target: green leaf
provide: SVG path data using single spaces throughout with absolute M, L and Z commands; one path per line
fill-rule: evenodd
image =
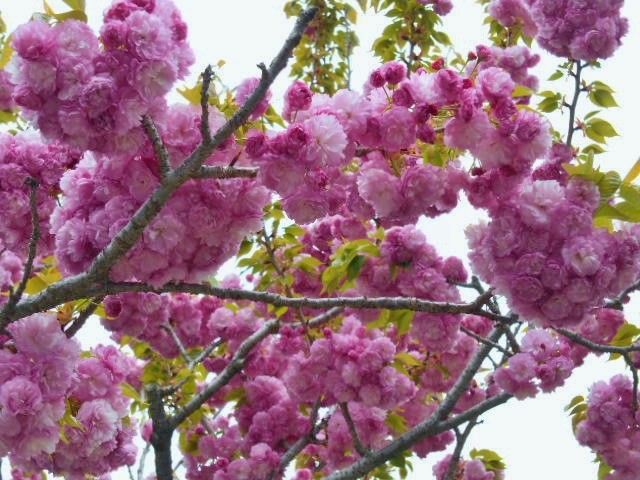
M 579 395 L 574 397 L 571 401 L 564 409 L 566 411 L 570 411 L 575 407 L 580 404 L 585 402 L 585 397 L 581 395 Z
M 559 107 L 559 99 L 555 98 L 545 98 L 543 101 L 538 104 L 538 109 L 542 112 L 546 113 L 550 113 L 558 109 Z
M 594 118 L 589 122 L 588 126 L 599 135 L 603 137 L 611 137 L 618 136 L 618 134 L 614 127 L 607 121 L 599 118 Z
M 589 95 L 590 100 L 596 105 L 601 107 L 610 108 L 619 106 L 611 93 L 605 90 L 593 90 Z
M 620 187 L 619 192 L 620 196 L 627 201 L 640 209 L 640 188 L 639 186 L 626 183 L 623 182 Z
M 3 69 L 8 63 L 12 57 L 14 51 L 11 42 L 13 37 L 9 36 L 5 39 L 2 51 L 0 55 L 0 69 Z
M 603 153 L 607 151 L 604 148 L 597 144 L 591 144 L 581 150 L 583 151 L 581 152 L 589 154 L 592 153 L 595 155 Z
M 528 87 L 521 85 L 517 85 L 514 90 L 512 94 L 512 97 L 516 98 L 523 97 L 528 97 L 534 94 L 534 90 Z
M 602 199 L 606 200 L 612 197 L 616 193 L 622 182 L 620 175 L 614 171 L 608 171 L 604 176 L 598 185 Z
M 86 7 L 85 0 L 64 0 L 62 1 L 66 4 L 73 10 L 85 11 Z
M 506 469 L 506 465 L 504 461 L 500 455 L 494 451 L 487 449 L 472 449 L 469 456 L 473 459 L 477 459 L 483 462 L 483 463 L 488 470 L 494 471 L 500 471 Z
M 401 352 L 395 355 L 395 359 L 408 366 L 413 367 L 422 365 L 422 363 L 419 359 L 407 352 Z
M 415 312 L 410 310 L 392 310 L 390 313 L 390 322 L 396 325 L 399 335 L 406 335 L 410 331 Z
M 640 328 L 630 323 L 626 322 L 617 330 L 616 334 L 610 344 L 614 346 L 625 347 L 632 345 L 637 339 L 640 335 Z
M 356 279 L 359 275 L 362 268 L 367 258 L 361 255 L 356 255 L 347 266 L 347 279 L 350 281 Z
M 639 175 L 640 177 L 640 159 L 638 159 L 630 170 L 624 178 L 622 183 L 632 183 Z
M 556 70 L 548 79 L 550 81 L 554 81 L 559 79 L 563 77 L 564 76 L 564 72 L 560 70 Z
M 397 433 L 400 434 L 404 433 L 408 431 L 408 427 L 406 419 L 400 415 L 394 412 L 390 412 L 387 416 L 385 422 L 389 427 Z

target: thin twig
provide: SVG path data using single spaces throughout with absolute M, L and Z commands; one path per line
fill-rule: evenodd
M 602 344 L 594 342 L 572 331 L 563 328 L 555 327 L 553 330 L 568 338 L 574 342 L 587 348 L 594 352 L 605 353 L 619 354 L 623 356 L 632 352 L 640 352 L 640 345 L 632 345 L 624 347 Z
M 155 124 L 149 115 L 144 115 L 142 119 L 142 124 L 153 146 L 160 167 L 161 177 L 163 181 L 170 175 L 172 169 L 171 166 L 171 161 L 169 152 L 160 135 Z
M 11 292 L 8 302 L 2 310 L 0 317 L 11 315 L 19 301 L 21 300 L 33 270 L 33 265 L 35 261 L 37 249 L 37 245 L 40 239 L 40 221 L 38 212 L 37 195 L 37 190 L 39 183 L 31 177 L 26 180 L 25 184 L 30 188 L 29 199 L 32 228 L 32 232 L 28 248 L 28 254 L 23 273 L 22 278 L 16 290 Z
M 193 176 L 193 178 L 211 178 L 220 179 L 243 178 L 255 178 L 258 173 L 258 169 L 249 167 L 215 166 L 203 165 Z
M 219 339 L 215 341 L 210 343 L 202 352 L 192 359 L 189 363 L 189 369 L 193 368 L 209 357 L 214 350 L 224 343 L 225 340 Z
M 511 396 L 507 394 L 498 395 L 475 406 L 454 418 L 447 421 L 445 419 L 451 412 L 488 355 L 494 347 L 486 344 L 481 344 L 479 349 L 458 378 L 436 410 L 431 416 L 394 440 L 381 449 L 370 454 L 347 467 L 328 476 L 325 480 L 353 480 L 362 476 L 412 446 L 417 442 L 432 435 L 448 430 L 479 416 L 483 412 L 507 401 Z M 501 329 L 497 328 L 492 331 L 488 338 L 492 342 L 497 342 L 503 334 Z
M 622 355 L 627 365 L 628 365 L 631 371 L 633 380 L 633 411 L 637 412 L 639 404 L 638 391 L 638 385 L 639 381 L 637 369 L 629 353 L 626 353 Z
M 76 334 L 77 334 L 84 325 L 90 316 L 93 315 L 96 310 L 100 305 L 104 297 L 97 297 L 91 300 L 89 305 L 82 311 L 68 328 L 65 332 L 65 334 L 68 338 L 72 338 Z
M 325 416 L 320 422 L 316 423 L 319 409 L 320 402 L 316 402 L 316 406 L 312 412 L 310 424 L 311 424 L 311 428 L 308 434 L 302 437 L 289 447 L 289 448 L 283 455 L 280 461 L 278 468 L 271 473 L 268 480 L 274 480 L 277 474 L 285 471 L 288 466 L 299 453 L 308 445 L 316 441 L 316 436 L 321 430 L 325 428 L 333 413 L 332 412 Z
M 630 294 L 640 289 L 640 279 L 636 282 L 624 290 L 615 298 L 611 300 L 605 304 L 605 308 L 617 309 L 618 310 L 623 310 L 625 301 L 627 301 Z
M 576 60 L 576 72 L 571 76 L 574 76 L 574 93 L 572 101 L 569 107 L 569 122 L 566 145 L 570 147 L 572 146 L 572 141 L 575 130 L 574 127 L 576 116 L 578 103 L 581 91 L 581 76 L 584 65 L 580 60 Z
M 456 480 L 458 472 L 458 467 L 463 448 L 473 428 L 478 424 L 476 416 L 468 422 L 463 432 L 461 434 L 458 429 L 455 429 L 456 439 L 456 445 L 451 457 L 446 474 L 445 475 L 444 480 Z
M 201 102 L 201 122 L 200 126 L 201 132 L 201 136 L 203 144 L 208 144 L 211 140 L 211 133 L 209 119 L 209 92 L 211 83 L 213 76 L 213 67 L 209 64 L 205 69 L 202 75 Z
M 504 354 L 508 356 L 512 356 L 514 354 L 496 342 L 492 342 L 487 338 L 477 334 L 461 324 L 460 330 L 467 335 L 481 343 L 493 346 L 495 348 L 500 351 Z
M 161 328 L 168 332 L 177 346 L 184 360 L 190 365 L 193 361 L 182 342 L 177 333 L 173 327 L 169 322 L 161 326 Z
M 350 414 L 347 403 L 343 402 L 339 404 L 342 415 L 349 429 L 356 451 L 363 457 L 367 456 L 369 454 L 369 450 L 365 447 L 358 435 L 354 422 Z
M 174 429 L 195 412 L 210 398 L 214 395 L 223 387 L 228 384 L 237 373 L 241 371 L 248 356 L 256 345 L 268 336 L 276 332 L 280 327 L 280 322 L 277 320 L 272 320 L 265 323 L 261 328 L 246 339 L 240 346 L 227 366 L 208 384 L 185 405 L 172 416 L 168 420 L 170 426 Z
M 137 471 L 137 480 L 144 480 L 144 470 L 145 466 L 146 458 L 151 448 L 151 444 L 150 443 L 146 443 L 141 455 Z

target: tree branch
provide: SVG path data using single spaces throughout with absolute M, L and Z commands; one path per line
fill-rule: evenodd
M 152 144 L 158 161 L 160 166 L 161 177 L 163 181 L 171 174 L 171 161 L 169 152 L 160 135 L 154 122 L 147 114 L 142 117 L 142 124 Z
M 193 360 L 188 353 L 185 347 L 174 328 L 170 323 L 167 323 L 161 326 L 161 328 L 168 332 L 177 346 L 183 358 L 187 364 L 191 365 Z
M 242 167 L 237 167 L 215 166 L 203 165 L 193 176 L 193 178 L 200 178 L 204 179 L 209 178 L 221 179 L 240 178 L 255 178 L 258 173 L 258 168 Z
M 245 340 L 240 346 L 229 363 L 218 376 L 207 385 L 186 404 L 167 420 L 172 429 L 176 428 L 185 420 L 199 409 L 205 402 L 219 391 L 223 387 L 229 383 L 234 376 L 242 370 L 247 357 L 256 345 L 269 335 L 278 331 L 281 323 L 277 320 L 270 320 Z
M 149 413 L 153 426 L 153 432 L 151 438 L 151 443 L 153 447 L 155 456 L 155 467 L 157 480 L 172 480 L 173 476 L 172 458 L 171 443 L 173 431 L 166 415 L 163 403 L 163 395 L 159 387 L 154 384 L 152 384 L 147 387 L 146 391 L 149 402 Z
M 471 314 L 481 315 L 494 320 L 514 321 L 509 317 L 499 316 L 482 309 L 489 296 L 488 292 L 470 303 L 453 303 L 429 301 L 411 297 L 338 297 L 324 298 L 290 297 L 268 292 L 217 287 L 206 284 L 182 283 L 170 283 L 160 287 L 155 287 L 148 284 L 136 282 L 107 282 L 77 283 L 75 277 L 54 284 L 39 294 L 25 299 L 16 306 L 13 316 L 14 320 L 51 308 L 63 303 L 81 298 L 130 292 L 173 293 L 188 293 L 212 296 L 227 300 L 246 300 L 280 306 L 285 306 L 294 308 L 303 307 L 325 310 L 334 307 L 361 309 L 370 309 L 409 310 L 428 313 Z
M 209 144 L 212 140 L 209 119 L 209 92 L 211 83 L 213 76 L 213 69 L 211 65 L 208 65 L 205 69 L 202 75 L 201 101 L 201 125 L 200 123 L 201 136 L 203 144 Z
M 260 102 L 279 73 L 283 70 L 295 47 L 299 42 L 306 28 L 317 12 L 317 8 L 311 8 L 304 11 L 297 20 L 295 26 L 281 49 L 271 63 L 268 69 L 264 69 L 262 78 L 258 86 L 243 105 L 216 133 L 210 140 L 205 141 L 177 168 L 173 171 L 138 210 L 127 224 L 98 255 L 85 273 L 68 278 L 49 287 L 38 295 L 31 298 L 23 310 L 34 314 L 65 302 L 59 301 L 69 297 L 84 298 L 87 295 L 76 295 L 85 289 L 85 284 L 94 285 L 105 278 L 113 265 L 132 248 L 139 239 L 145 229 L 157 215 L 175 191 L 188 180 L 193 177 L 213 151 L 224 142 L 242 125 L 248 120 L 256 105 Z M 0 332 L 11 322 L 26 315 L 14 317 L 12 309 L 5 308 L 0 313 Z M 202 102 L 204 109 L 202 115 L 208 119 L 208 101 Z M 208 92 L 202 92 L 202 98 L 206 100 Z M 206 125 L 208 121 L 203 121 L 201 125 Z
M 37 181 L 32 178 L 28 178 L 25 183 L 30 188 L 29 199 L 32 228 L 32 232 L 28 248 L 28 254 L 23 273 L 22 278 L 16 290 L 11 292 L 8 302 L 0 312 L 0 321 L 4 318 L 12 314 L 16 306 L 21 299 L 32 273 L 37 251 L 37 245 L 40 239 L 40 224 L 37 201 L 37 189 L 39 185 Z
M 383 448 L 361 459 L 350 466 L 342 470 L 329 475 L 325 480 L 353 480 L 366 474 L 376 467 L 383 464 L 424 438 L 438 434 L 455 427 L 479 415 L 485 411 L 507 401 L 512 396 L 505 394 L 496 396 L 479 404 L 454 418 L 448 421 L 443 420 L 449 415 L 486 358 L 494 347 L 489 344 L 481 344 L 479 349 L 431 417 L 425 420 L 407 432 L 400 436 Z M 487 338 L 492 342 L 497 342 L 503 334 L 501 329 L 495 328 Z
M 571 147 L 574 133 L 575 131 L 574 127 L 576 116 L 578 103 L 581 91 L 581 75 L 584 65 L 580 60 L 576 60 L 576 71 L 574 75 L 574 93 L 572 101 L 569 107 L 569 122 L 566 145 Z
M 150 443 L 146 443 L 141 455 L 137 471 L 137 480 L 144 480 L 144 470 L 145 466 L 146 458 L 151 448 L 151 444 Z
M 103 299 L 103 297 L 97 297 L 92 300 L 90 300 L 90 304 L 83 310 L 65 332 L 65 335 L 70 338 L 77 334 L 84 325 L 88 319 L 96 310 L 99 306 Z
M 349 429 L 356 451 L 363 457 L 367 456 L 370 452 L 364 445 L 361 441 L 358 434 L 353 420 L 349 412 L 348 404 L 344 402 L 339 404 L 339 406 L 342 414 Z
M 557 327 L 552 329 L 562 335 L 568 338 L 572 341 L 589 349 L 592 351 L 602 353 L 608 353 L 624 355 L 634 352 L 640 351 L 640 345 L 633 345 L 626 347 L 622 347 L 596 343 L 572 331 L 562 328 Z
M 617 309 L 618 310 L 623 310 L 625 301 L 629 295 L 640 288 L 640 279 L 636 282 L 628 287 L 615 298 L 605 304 L 605 308 Z
M 452 454 L 448 468 L 444 478 L 444 480 L 456 480 L 458 473 L 458 467 L 462 451 L 467 440 L 473 428 L 478 424 L 476 417 L 469 421 L 463 432 L 461 433 L 456 429 L 455 433 L 456 435 L 456 445 Z

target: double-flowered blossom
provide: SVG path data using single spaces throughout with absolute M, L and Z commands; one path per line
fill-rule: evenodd
M 566 186 L 554 180 L 529 181 L 521 185 L 515 194 L 490 211 L 491 222 L 468 228 L 471 261 L 474 268 L 484 280 L 494 285 L 498 292 L 505 295 L 513 310 L 528 320 L 543 326 L 566 326 L 579 324 L 593 308 L 599 306 L 605 297 L 615 296 L 638 277 L 640 270 L 640 244 L 637 227 L 630 227 L 614 233 L 594 227 L 592 218 L 600 197 L 595 184 L 572 178 Z
M 375 330 L 369 330 L 353 317 L 348 317 L 339 332 L 325 330 L 325 338 L 316 341 L 312 344 L 308 355 L 299 354 L 292 357 L 284 377 L 285 384 L 295 400 L 312 403 L 322 395 L 331 404 L 354 401 L 360 402 L 367 406 L 389 409 L 409 399 L 415 392 L 415 387 L 411 381 L 392 366 L 396 348 L 391 340 Z
M 495 383 L 504 390 L 520 399 L 528 397 L 533 397 L 538 393 L 538 388 L 544 392 L 550 392 L 563 385 L 565 380 L 570 376 L 575 366 L 571 356 L 571 348 L 569 344 L 544 329 L 536 329 L 528 332 L 521 341 L 521 351 L 509 358 L 508 366 L 499 368 L 494 375 Z
M 206 345 L 213 340 L 214 330 L 210 326 L 212 312 L 221 306 L 221 301 L 211 297 L 200 298 L 186 294 L 180 294 L 126 293 L 107 297 L 104 304 L 107 317 L 102 319 L 102 324 L 118 338 L 127 335 L 148 343 L 163 356 L 170 358 L 179 356 L 180 350 L 169 329 L 173 330 L 185 347 L 189 348 Z M 215 329 L 222 329 L 221 325 L 215 324 Z
M 109 472 L 123 465 L 132 465 L 136 457 L 136 448 L 133 443 L 134 426 L 128 417 L 129 400 L 122 395 L 120 384 L 133 378 L 137 369 L 133 361 L 122 354 L 114 347 L 96 347 L 90 357 L 80 358 L 80 350 L 76 341 L 65 337 L 54 314 L 37 314 L 11 324 L 8 328 L 12 341 L 6 343 L 0 351 L 0 426 L 0 454 L 10 456 L 13 465 L 28 471 L 48 470 L 71 479 L 83 479 L 86 474 L 97 475 Z M 73 424 L 63 420 L 70 415 L 76 418 Z
M 580 60 L 592 61 L 610 57 L 619 46 L 628 29 L 628 21 L 620 16 L 623 0 L 600 1 L 570 0 L 493 0 L 489 8 L 490 14 L 506 27 L 521 25 L 525 34 L 535 37 L 542 47 L 555 55 Z
M 42 20 L 34 20 L 19 27 L 13 35 L 13 45 L 17 54 L 14 94 L 15 101 L 34 122 L 46 137 L 61 140 L 81 148 L 104 152 L 125 152 L 141 144 L 144 138 L 139 119 L 144 114 L 154 114 L 165 107 L 164 96 L 178 79 L 183 78 L 194 60 L 192 52 L 186 41 L 187 28 L 174 4 L 169 0 L 146 2 L 118 0 L 105 13 L 103 26 L 99 37 L 85 24 L 79 21 L 69 20 L 51 25 Z
M 475 459 L 473 460 L 463 460 L 458 462 L 457 467 L 457 476 L 453 478 L 464 480 L 500 480 L 504 478 L 503 471 L 499 470 L 495 471 L 488 470 L 485 465 L 481 460 Z M 452 460 L 452 455 L 447 455 L 433 467 L 433 472 L 436 480 L 445 480 Z
M 135 279 L 161 285 L 171 280 L 200 280 L 211 274 L 225 261 L 235 254 L 244 236 L 260 229 L 263 208 L 269 199 L 269 192 L 252 179 L 233 179 L 225 180 L 208 179 L 189 181 L 177 190 L 158 216 L 153 220 L 133 249 L 113 267 L 112 279 Z M 68 274 L 80 273 L 126 224 L 141 205 L 160 184 L 159 162 L 148 142 L 144 148 L 136 153 L 92 156 L 88 153 L 75 169 L 67 173 L 60 183 L 66 201 L 54 213 L 52 225 L 56 238 L 56 253 L 62 270 Z M 174 166 L 179 165 L 199 143 L 199 112 L 193 107 L 175 107 L 168 110 L 158 121 L 163 138 L 172 156 Z M 212 155 L 207 163 L 228 163 L 235 147 L 231 143 Z M 210 115 L 212 128 L 223 123 L 225 118 L 213 108 Z
M 575 431 L 576 437 L 581 444 L 589 447 L 614 470 L 605 477 L 606 480 L 632 480 L 640 476 L 640 451 L 638 447 L 638 440 L 640 436 L 640 414 L 634 408 L 634 389 L 631 379 L 623 375 L 616 375 L 607 382 L 601 381 L 594 384 L 591 388 L 587 403 L 586 419 L 580 422 Z
M 15 136 L 0 132 L 0 245 L 22 258 L 26 258 L 28 246 L 32 233 L 32 225 L 30 205 L 31 188 L 27 182 L 31 179 L 37 183 L 36 190 L 37 211 L 40 225 L 41 239 L 38 245 L 37 253 L 42 256 L 50 255 L 53 250 L 54 236 L 50 233 L 49 222 L 50 216 L 57 203 L 58 186 L 60 179 L 67 168 L 74 166 L 79 160 L 80 154 L 76 151 L 58 143 L 45 144 L 37 135 L 24 133 Z

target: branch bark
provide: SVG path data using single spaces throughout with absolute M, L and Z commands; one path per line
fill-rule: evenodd
M 97 257 L 85 273 L 64 280 L 49 287 L 38 295 L 30 298 L 26 309 L 21 309 L 22 312 L 29 311 L 27 315 L 48 309 L 61 303 L 70 297 L 83 298 L 88 295 L 77 295 L 85 289 L 87 284 L 94 285 L 103 281 L 107 276 L 112 266 L 130 250 L 140 238 L 146 228 L 158 214 L 174 192 L 189 179 L 194 177 L 214 150 L 223 143 L 241 126 L 246 122 L 257 105 L 262 99 L 277 76 L 284 68 L 307 27 L 317 12 L 317 8 L 311 8 L 304 11 L 298 18 L 292 31 L 271 63 L 268 69 L 261 64 L 262 77 L 258 86 L 245 103 L 212 137 L 208 136 L 208 91 L 202 91 L 202 117 L 201 126 L 204 137 L 202 143 L 180 166 L 173 170 L 134 215 L 124 228 L 117 234 Z M 4 330 L 9 323 L 26 315 L 13 316 L 13 309 L 4 308 L 0 313 L 0 331 Z
M 378 466 L 383 464 L 395 456 L 399 454 L 424 438 L 438 434 L 455 427 L 479 415 L 485 411 L 507 401 L 511 395 L 499 395 L 479 404 L 454 418 L 448 421 L 444 420 L 451 412 L 486 358 L 494 347 L 490 344 L 481 344 L 479 349 L 448 393 L 443 401 L 430 418 L 425 420 L 409 431 L 400 436 L 383 448 L 361 459 L 350 466 L 342 470 L 329 475 L 325 480 L 354 480 L 366 474 Z M 504 333 L 501 329 L 495 328 L 488 337 L 491 342 L 496 343 Z

